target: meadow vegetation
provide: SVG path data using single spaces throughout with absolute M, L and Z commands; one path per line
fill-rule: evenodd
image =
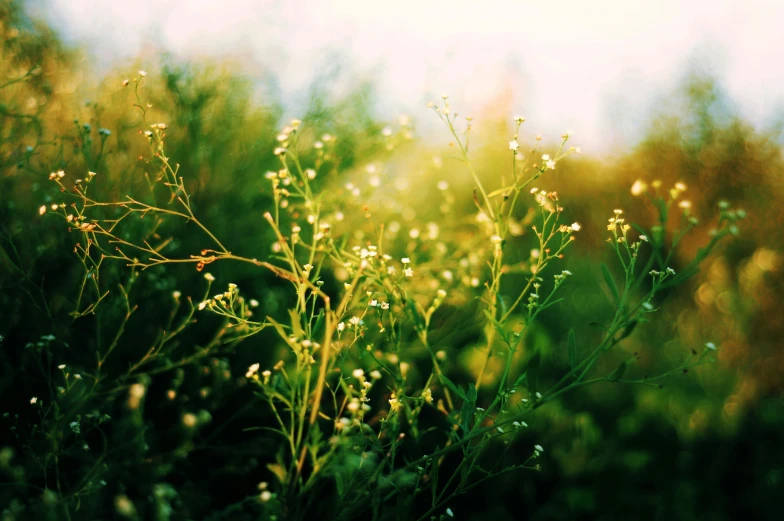
M 31 20 L 14 1 L 0 1 L 0 416 L 0 510 L 4 519 L 519 519 L 733 519 L 741 515 L 772 519 L 783 474 L 782 426 L 781 283 L 783 160 L 779 133 L 755 129 L 738 117 L 716 80 L 696 75 L 685 78 L 672 103 L 653 116 L 645 139 L 627 154 L 603 160 L 574 144 L 575 136 L 536 136 L 521 115 L 497 121 L 463 115 L 446 94 L 412 115 L 383 123 L 373 114 L 372 87 L 362 83 L 343 99 L 317 97 L 299 120 L 283 120 L 284 107 L 230 63 L 184 63 L 163 54 L 120 65 L 97 81 L 77 50 L 66 48 L 49 28 Z M 416 121 L 440 119 L 443 147 L 419 143 Z

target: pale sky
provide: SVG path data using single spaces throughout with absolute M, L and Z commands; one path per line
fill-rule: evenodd
M 505 90 L 513 95 L 510 117 L 524 115 L 531 130 L 555 137 L 568 128 L 575 133 L 574 143 L 599 151 L 617 147 L 635 138 L 651 109 L 663 101 L 686 71 L 696 63 L 718 76 L 744 115 L 759 125 L 768 124 L 784 110 L 784 35 L 780 26 L 784 16 L 784 1 L 670 0 L 521 1 L 483 0 L 462 1 L 396 0 L 389 2 L 366 0 L 37 0 L 46 6 L 42 11 L 70 42 L 84 44 L 102 64 L 133 55 L 150 42 L 183 57 L 214 56 L 248 57 L 248 74 L 258 72 L 261 64 L 274 74 L 291 117 L 306 108 L 305 92 L 312 79 L 333 69 L 336 55 L 358 75 L 375 78 L 381 102 L 378 110 L 385 118 L 406 112 L 421 121 L 431 119 L 423 105 L 447 92 L 460 112 L 481 119 L 481 107 Z

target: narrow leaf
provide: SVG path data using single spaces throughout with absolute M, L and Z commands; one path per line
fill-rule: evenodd
M 470 382 L 468 388 L 467 398 L 469 402 L 475 403 L 477 398 L 477 391 L 475 386 L 473 382 Z
M 626 338 L 627 337 L 632 333 L 638 324 L 639 320 L 633 320 L 633 321 L 626 325 L 619 340 L 619 341 Z
M 606 377 L 607 381 L 615 382 L 619 381 L 625 372 L 627 366 L 627 362 L 623 361 L 615 370 Z
M 610 331 L 608 329 L 608 328 L 599 323 L 595 321 L 593 321 L 589 323 L 590 326 L 598 328 L 606 332 Z
M 601 269 L 603 277 L 613 296 L 616 305 L 620 305 L 620 294 L 615 282 L 607 266 L 603 262 L 601 265 Z
M 467 401 L 467 398 L 464 392 L 459 389 L 451 380 L 444 375 L 440 373 L 440 377 L 442 381 L 456 396 L 460 397 L 463 401 Z
M 423 312 L 421 312 L 421 307 L 417 305 L 413 298 L 409 298 L 406 302 L 405 306 L 408 313 L 410 317 L 414 324 L 415 329 L 419 332 L 426 330 L 426 326 Z
M 508 344 L 508 339 L 507 341 L 506 333 L 503 329 L 501 325 L 493 316 L 490 311 L 485 309 L 484 312 L 487 317 L 491 322 L 499 334 L 500 338 L 506 343 Z
M 289 309 L 289 313 L 294 337 L 301 339 L 305 338 L 305 334 L 301 326 L 299 312 L 295 309 Z

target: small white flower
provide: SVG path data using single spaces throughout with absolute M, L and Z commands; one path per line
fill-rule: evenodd
M 540 392 L 536 392 L 535 394 L 537 399 L 542 399 L 542 394 Z
M 556 161 L 550 160 L 546 162 L 546 164 L 547 168 L 551 169 L 551 170 L 555 168 Z
M 261 501 L 265 503 L 269 501 L 271 499 L 272 495 L 270 491 L 269 490 L 265 490 L 261 492 L 259 497 Z
M 360 368 L 353 370 L 352 375 L 353 377 L 359 379 L 364 378 L 364 370 Z
M 519 147 L 519 144 L 516 139 L 509 142 L 509 148 L 510 150 L 517 151 Z
M 454 517 L 454 514 L 450 507 L 446 509 L 446 514 L 450 517 Z
M 389 303 L 387 302 L 382 302 L 380 305 L 381 309 L 384 310 L 388 310 L 389 308 Z
M 712 342 L 707 342 L 705 345 L 706 348 L 710 350 L 715 350 L 717 349 L 716 345 Z
M 576 223 L 572 223 L 570 227 L 572 231 L 576 232 L 580 230 L 581 229 L 581 225 L 579 223 L 575 222 Z
M 537 452 L 544 452 L 544 450 L 542 446 L 537 444 L 534 447 Z
M 634 183 L 631 188 L 631 195 L 638 196 L 644 193 L 647 189 L 647 185 L 643 180 L 638 179 Z
M 381 378 L 382 376 L 380 372 L 381 371 L 375 370 L 371 372 L 370 375 L 372 379 L 377 380 Z
M 145 77 L 149 74 L 147 72 L 143 70 L 139 70 L 138 73 L 141 77 Z
M 42 215 L 46 213 L 47 209 L 46 205 L 42 205 L 39 209 L 39 215 Z
M 414 273 L 412 268 L 406 268 L 404 271 L 404 275 L 407 277 L 413 277 Z
M 545 162 L 550 160 L 550 158 L 549 154 L 546 154 L 542 155 L 542 160 L 545 161 Z
M 213 282 L 216 280 L 214 276 L 210 273 L 208 272 L 204 274 L 204 278 L 209 282 Z
M 404 264 L 409 264 L 411 262 L 410 259 L 411 258 L 405 257 L 400 261 Z
M 340 322 L 337 326 L 337 331 L 340 332 L 344 331 L 346 326 L 344 322 Z
M 33 405 L 37 403 L 38 399 L 37 397 L 32 397 L 29 403 Z

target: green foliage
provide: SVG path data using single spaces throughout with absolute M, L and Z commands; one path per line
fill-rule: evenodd
M 650 138 L 626 158 L 641 170 L 609 188 L 636 196 L 611 214 L 594 187 L 582 193 L 554 189 L 552 170 L 571 177 L 577 149 L 565 134 L 556 146 L 536 144 L 523 156 L 522 118 L 516 118 L 511 136 L 488 139 L 499 152 L 497 165 L 474 158 L 472 119 L 460 120 L 447 99 L 429 107 L 445 125 L 451 141 L 448 183 L 440 178 L 443 161 L 427 167 L 410 117 L 388 126 L 373 120 L 370 87 L 362 85 L 345 101 L 318 95 L 303 119 L 281 124 L 282 107 L 229 67 L 177 63 L 167 56 L 156 71 L 109 75 L 86 106 L 80 97 L 75 56 L 10 2 L 0 2 L 3 42 L 0 83 L 0 212 L 0 317 L 2 421 L 0 425 L 0 505 L 5 519 L 444 519 L 473 512 L 482 517 L 617 518 L 619 512 L 658 509 L 656 515 L 689 518 L 707 503 L 698 486 L 702 462 L 728 435 L 739 441 L 781 428 L 776 403 L 735 432 L 715 420 L 733 380 L 718 370 L 694 370 L 717 359 L 717 342 L 735 345 L 752 337 L 749 325 L 770 296 L 760 289 L 759 309 L 743 305 L 727 319 L 737 326 L 719 335 L 690 313 L 691 284 L 702 294 L 735 291 L 774 272 L 777 258 L 761 236 L 740 227 L 747 213 L 735 207 L 721 182 L 684 201 L 688 176 L 655 180 L 661 146 L 688 172 L 729 171 L 759 158 L 748 150 L 751 142 L 771 160 L 779 148 L 713 109 L 720 97 L 710 83 L 691 81 L 685 91 L 696 107 L 682 125 L 654 126 Z M 646 491 L 621 500 L 615 490 L 639 485 L 650 472 L 668 500 L 661 505 Z M 739 281 L 713 281 L 722 261 L 741 265 Z M 761 491 L 780 483 L 779 473 L 767 471 L 754 478 Z M 687 418 L 677 432 L 664 426 L 669 415 Z M 701 462 L 672 461 L 676 454 L 689 451 Z M 704 449 L 687 433 L 701 432 L 712 449 Z M 678 396 L 677 410 L 667 412 L 667 396 Z M 676 464 L 693 479 L 671 476 Z M 705 398 L 711 381 L 719 399 Z M 688 327 L 668 327 L 685 315 Z

